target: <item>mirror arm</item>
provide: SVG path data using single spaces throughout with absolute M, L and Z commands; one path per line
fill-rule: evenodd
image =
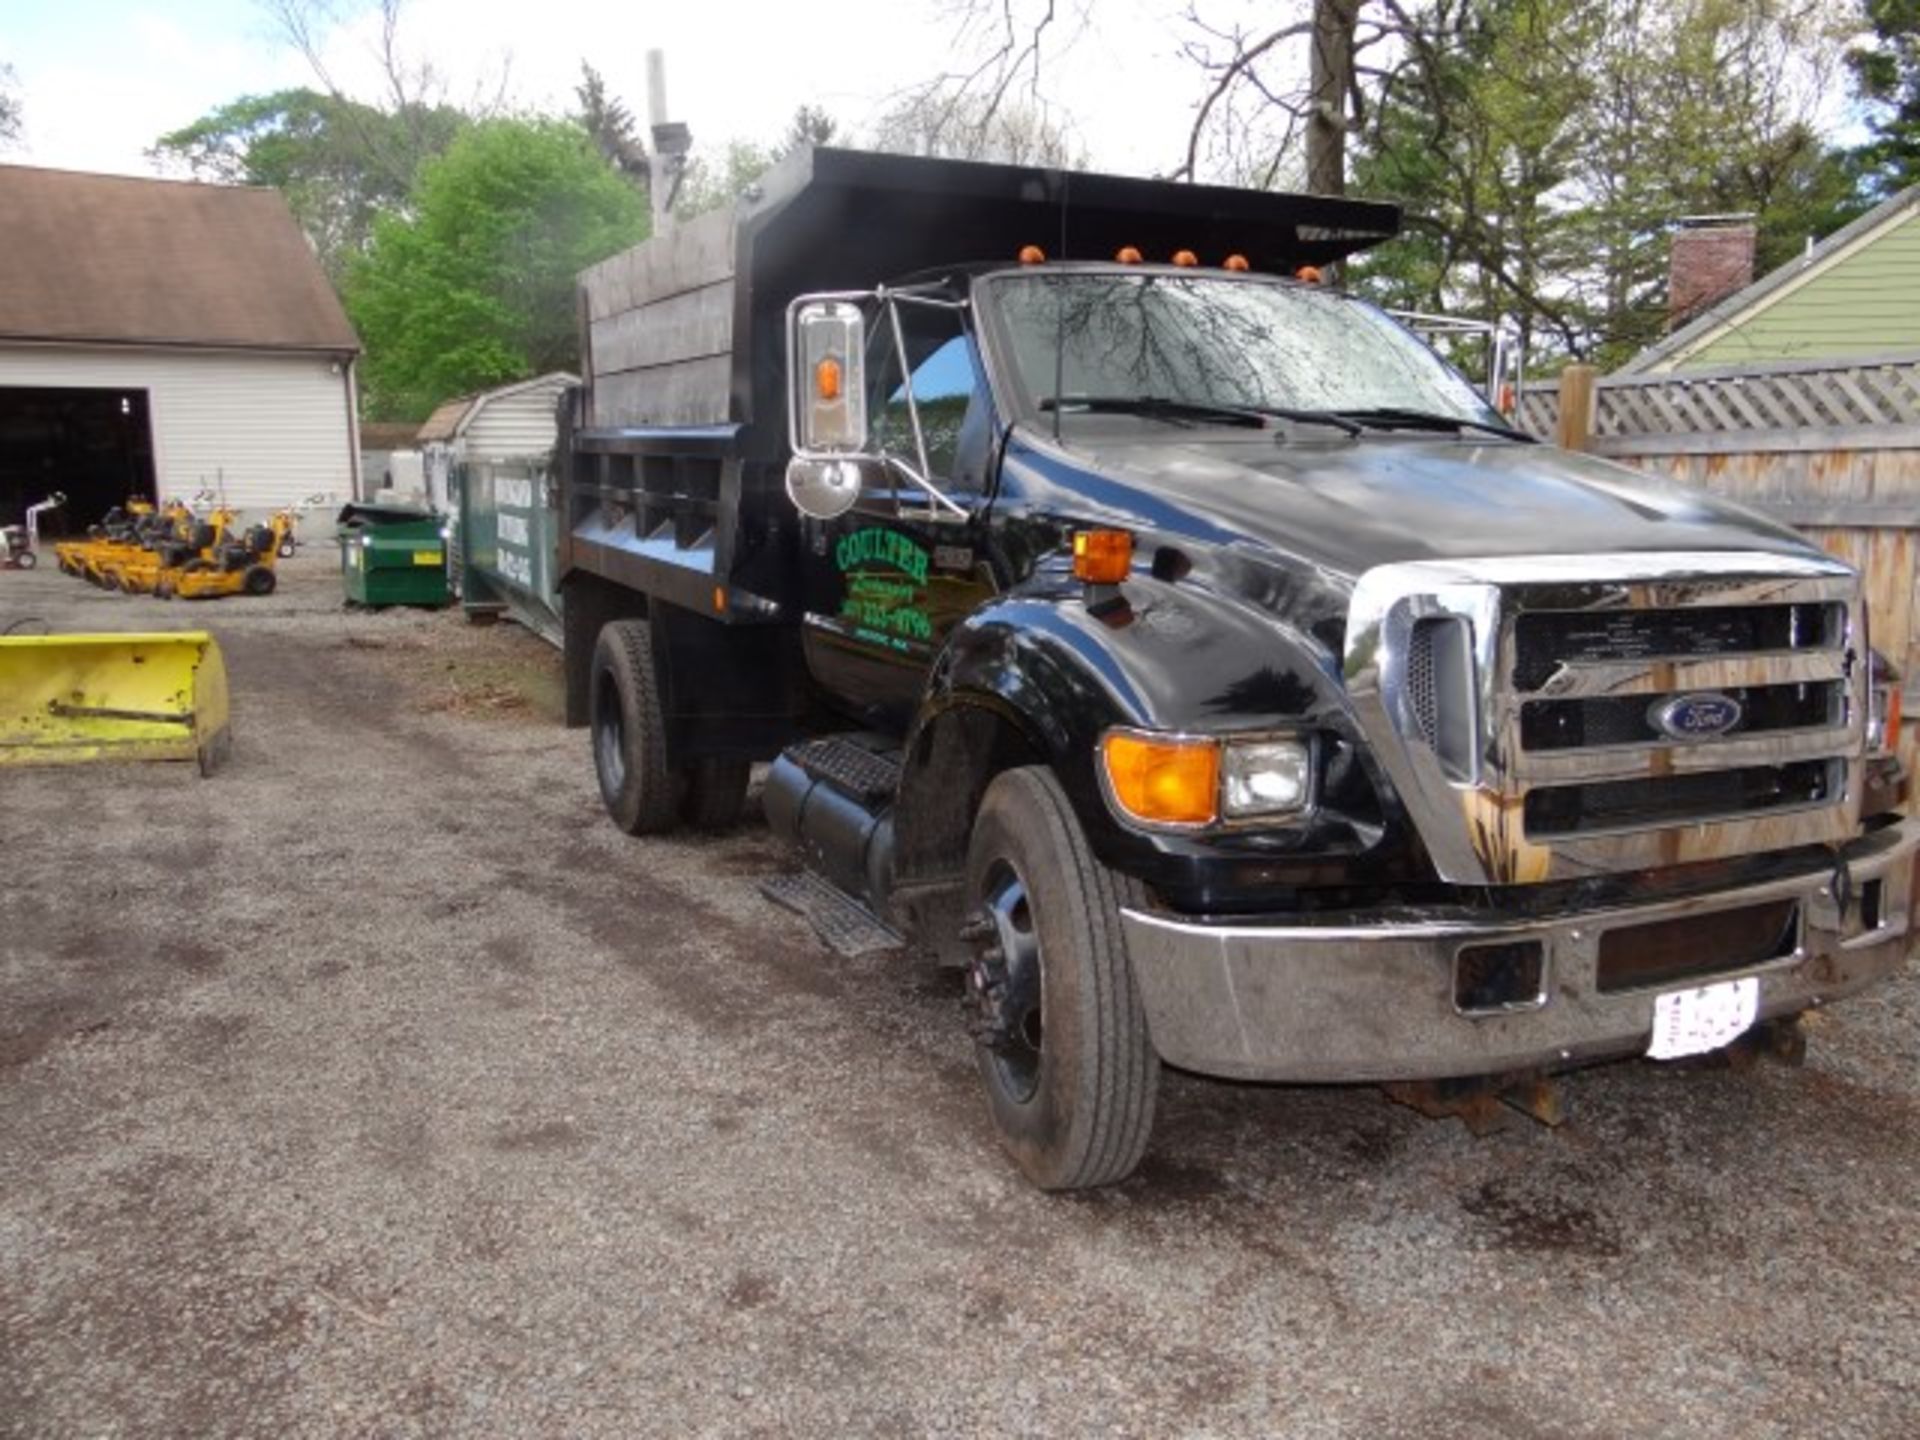
M 896 469 L 917 487 L 925 491 L 932 503 L 929 507 L 930 514 L 936 507 L 943 507 L 957 517 L 968 518 L 971 512 L 948 496 L 923 475 L 919 473 L 906 461 L 890 453 L 884 453 L 876 457 L 882 464 Z
M 931 475 L 931 466 L 915 395 L 909 354 L 906 346 L 897 303 L 883 288 L 878 293 L 885 307 L 902 374 L 908 412 L 915 445 L 916 456 L 922 477 Z M 931 494 L 938 495 L 937 491 L 926 478 L 919 481 Z

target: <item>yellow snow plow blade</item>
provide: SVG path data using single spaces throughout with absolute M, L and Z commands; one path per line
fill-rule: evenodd
M 210 633 L 196 632 L 0 636 L 0 765 L 126 760 L 193 760 L 209 775 L 230 749 L 228 681 L 221 651 Z

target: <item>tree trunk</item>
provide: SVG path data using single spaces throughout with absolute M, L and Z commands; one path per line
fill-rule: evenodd
M 1348 97 L 1354 82 L 1353 44 L 1358 15 L 1364 0 L 1315 0 L 1310 63 L 1309 113 L 1305 130 L 1306 187 L 1309 192 L 1328 195 L 1344 195 Z

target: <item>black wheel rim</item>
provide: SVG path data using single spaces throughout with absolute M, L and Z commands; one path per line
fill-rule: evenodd
M 618 690 L 610 675 L 603 674 L 594 709 L 594 734 L 596 759 L 604 791 L 609 796 L 616 795 L 624 785 L 626 774 L 624 723 Z
M 978 1032 L 999 1086 L 1008 1098 L 1022 1105 L 1032 1099 L 1039 1086 L 1044 1051 L 1043 972 L 1041 949 L 1031 898 L 1024 879 L 1010 860 L 996 860 L 986 873 L 980 897 L 985 922 L 969 982 L 979 1014 Z

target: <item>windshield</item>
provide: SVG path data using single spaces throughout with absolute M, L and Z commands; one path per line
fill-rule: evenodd
M 1033 410 L 1072 409 L 1088 400 L 1152 398 L 1195 405 L 1274 410 L 1431 412 L 1476 424 L 1499 424 L 1500 416 L 1427 346 L 1369 303 L 1310 287 L 1195 275 L 1056 272 L 995 277 L 983 290 L 1000 321 L 1024 400 Z

